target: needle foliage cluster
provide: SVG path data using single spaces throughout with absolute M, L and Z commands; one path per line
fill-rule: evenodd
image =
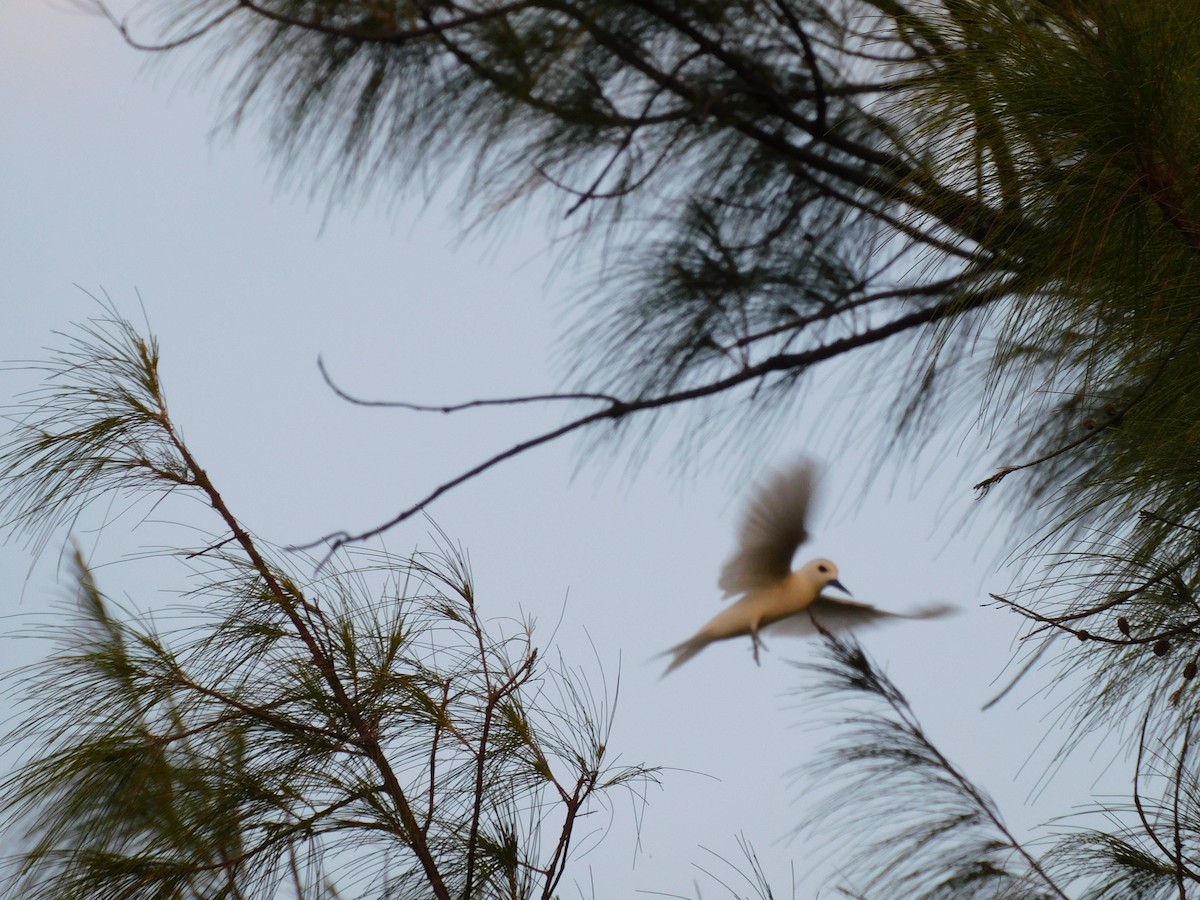
M 218 522 L 200 545 L 167 552 L 182 568 L 181 604 L 149 614 L 123 609 L 109 598 L 82 552 L 72 554 L 75 607 L 54 622 L 55 649 L 12 682 L 24 711 L 8 742 L 24 759 L 0 783 L 7 857 L 0 878 L 4 896 L 69 900 L 292 897 L 526 898 L 555 896 L 573 850 L 587 836 L 579 822 L 619 789 L 639 793 L 654 771 L 616 763 L 606 748 L 615 695 L 594 691 L 584 672 L 548 660 L 534 643 L 531 623 L 484 620 L 466 556 L 441 534 L 436 550 L 401 559 L 359 548 L 318 568 L 312 558 L 276 550 L 241 524 L 181 438 L 158 379 L 158 346 L 114 314 L 88 324 L 69 337 L 66 350 L 44 365 L 46 379 L 5 443 L 2 515 L 14 530 L 42 542 L 51 528 L 99 503 L 161 502 L 164 494 L 183 492 L 199 498 Z

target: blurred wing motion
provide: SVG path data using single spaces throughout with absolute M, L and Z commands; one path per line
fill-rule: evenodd
M 869 627 L 894 619 L 924 619 L 938 617 L 954 612 L 954 607 L 939 605 L 927 607 L 905 614 L 887 612 L 865 603 L 836 599 L 822 595 L 813 604 L 803 611 L 776 622 L 764 629 L 767 635 L 812 636 L 819 633 L 814 621 L 827 631 L 831 632 Z
M 780 582 L 790 574 L 793 554 L 808 537 L 805 521 L 812 491 L 813 468 L 808 462 L 802 462 L 765 480 L 756 491 L 745 513 L 739 535 L 739 545 L 734 555 L 725 565 L 720 576 L 719 585 L 728 597 Z

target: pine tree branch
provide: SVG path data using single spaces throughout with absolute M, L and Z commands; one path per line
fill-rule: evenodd
M 1181 900 L 1187 900 L 1187 893 L 1184 879 L 1185 873 L 1180 817 L 1180 791 L 1183 779 L 1185 762 L 1190 742 L 1190 729 L 1185 733 L 1183 743 L 1178 756 L 1175 774 L 1173 780 L 1172 815 L 1173 848 L 1174 852 L 1172 858 L 1175 864 L 1177 884 Z
M 467 598 L 469 613 L 471 617 L 470 627 L 476 638 L 486 698 L 480 735 L 475 749 L 475 774 L 474 797 L 468 830 L 466 871 L 463 898 L 472 897 L 479 840 L 479 830 L 486 794 L 487 765 L 493 726 L 498 705 L 518 690 L 532 677 L 534 663 L 537 657 L 536 649 L 530 652 L 520 667 L 506 676 L 500 684 L 494 684 L 489 663 L 489 656 L 485 644 L 485 635 L 472 598 Z
M 288 27 L 370 44 L 401 44 L 434 39 L 467 68 L 502 92 L 553 116 L 571 116 L 565 108 L 551 100 L 541 100 L 527 87 L 518 89 L 509 76 L 486 65 L 453 36 L 456 30 L 528 9 L 551 10 L 571 18 L 593 41 L 663 90 L 667 90 L 685 102 L 698 122 L 713 116 L 760 145 L 771 148 L 804 169 L 832 177 L 890 204 L 905 204 L 930 216 L 953 233 L 965 236 L 979 246 L 986 246 L 994 233 L 1014 234 L 1024 227 L 1020 219 L 950 187 L 896 153 L 877 149 L 828 127 L 822 109 L 832 91 L 819 87 L 809 93 L 816 109 L 812 118 L 796 111 L 791 98 L 780 93 L 776 86 L 762 81 L 743 56 L 703 33 L 676 10 L 647 0 L 639 0 L 637 6 L 658 19 L 745 85 L 744 92 L 767 106 L 769 119 L 760 123 L 736 100 L 711 96 L 634 51 L 626 37 L 603 28 L 589 6 L 526 0 L 468 13 L 446 21 L 435 21 L 432 9 L 421 9 L 423 26 L 380 31 L 287 16 L 251 0 L 234 0 L 236 8 Z M 808 139 L 803 146 L 782 133 L 770 120 L 786 123 Z M 650 121 L 633 117 L 609 122 L 635 128 Z M 837 161 L 836 155 L 863 163 L 856 167 Z M 833 153 L 816 153 L 810 148 L 812 144 L 827 148 Z M 882 207 L 869 206 L 870 213 L 883 212 Z M 820 77 L 814 68 L 814 82 L 820 84 Z
M 334 381 L 321 357 L 318 357 L 317 364 L 324 381 L 337 397 L 356 406 L 383 408 L 393 408 L 421 412 L 434 412 L 448 414 L 474 408 L 498 406 L 509 406 L 558 401 L 596 400 L 619 406 L 622 401 L 611 394 L 587 392 L 540 394 L 506 398 L 482 399 L 447 405 L 426 405 L 400 401 L 390 401 L 370 400 L 353 395 Z
M 904 694 L 874 663 L 855 641 L 830 633 L 815 618 L 809 617 L 824 640 L 824 650 L 831 663 L 799 666 L 824 677 L 824 692 L 868 695 L 884 703 L 891 716 L 851 711 L 841 723 L 856 729 L 826 760 L 822 780 L 839 779 L 845 781 L 849 767 L 859 764 L 869 767 L 857 786 L 870 798 L 878 798 L 879 807 L 857 812 L 849 825 L 856 835 L 868 823 L 877 823 L 883 835 L 863 850 L 864 856 L 883 857 L 885 861 L 874 864 L 877 889 L 882 884 L 887 896 L 899 896 L 902 887 L 915 897 L 906 871 L 915 853 L 947 851 L 948 846 L 935 843 L 985 820 L 999 837 L 986 836 L 979 845 L 993 853 L 999 843 L 1023 859 L 1030 875 L 1007 875 L 970 843 L 962 858 L 970 861 L 969 869 L 989 868 L 993 875 L 1019 879 L 1019 883 L 1039 882 L 1058 899 L 1068 900 L 1068 896 L 1038 858 L 1019 841 L 1004 822 L 992 800 L 942 753 L 925 731 Z M 916 809 L 940 810 L 945 819 L 933 819 L 928 826 L 909 825 L 892 834 L 886 822 L 910 817 L 913 809 L 898 798 L 907 790 L 913 790 Z M 942 881 L 922 896 L 947 896 L 943 892 L 952 881 Z M 857 807 L 853 794 L 841 791 L 838 797 L 846 807 Z M 953 879 L 953 875 L 937 869 L 931 877 Z M 815 695 L 808 687 L 805 696 Z M 937 796 L 944 791 L 950 799 Z M 817 818 L 806 827 L 813 828 Z
M 1199 316 L 1189 320 L 1170 346 L 1161 350 L 1158 362 L 1153 372 L 1144 381 L 1130 399 L 1122 406 L 1111 409 L 1104 421 L 1098 423 L 1079 437 L 1033 460 L 1017 465 L 1007 466 L 972 487 L 982 495 L 986 495 L 989 490 L 1009 474 L 1044 464 L 1094 439 L 1108 429 L 1122 424 L 1129 412 L 1145 399 L 1162 376 L 1170 362 L 1174 360 L 1188 335 L 1200 320 Z
M 1047 616 L 995 593 L 990 593 L 990 598 L 1013 610 L 1028 619 L 1048 627 L 1071 635 L 1084 642 L 1089 641 L 1113 645 L 1130 646 L 1151 644 L 1161 646 L 1163 642 L 1175 637 L 1200 634 L 1200 617 L 1146 636 L 1136 637 L 1129 635 L 1118 638 L 1096 633 L 1090 630 L 1071 626 L 1067 622 L 1085 615 L 1092 615 L 1104 608 L 1111 608 L 1115 603 L 1080 614 L 1060 617 Z M 1121 602 L 1126 602 L 1131 597 L 1125 597 Z M 1029 636 L 1037 633 L 1041 629 L 1033 631 Z
M 167 413 L 160 394 L 156 413 L 164 434 L 184 462 L 194 481 L 232 534 L 257 574 L 296 631 L 354 733 L 358 745 L 382 777 L 389 797 L 395 805 L 404 829 L 403 838 L 418 860 L 437 900 L 452 900 L 435 859 L 403 788 L 384 751 L 376 732 L 364 718 L 358 706 L 351 698 L 337 671 L 333 661 L 296 607 L 305 600 L 283 585 L 249 534 L 235 517 L 214 485 L 177 433 Z M 146 371 L 153 369 L 144 341 L 139 341 L 139 348 Z
M 294 545 L 288 549 L 300 551 L 323 547 L 327 550 L 322 564 L 340 549 L 378 536 L 415 515 L 447 492 L 475 478 L 501 463 L 584 428 L 606 421 L 621 421 L 633 415 L 720 394 L 773 373 L 802 371 L 817 363 L 877 343 L 915 328 L 927 325 L 980 308 L 1002 296 L 1001 290 L 981 292 L 967 299 L 953 299 L 901 316 L 883 325 L 801 352 L 780 354 L 744 368 L 732 375 L 707 384 L 639 400 L 624 401 L 602 395 L 608 405 L 601 410 L 575 418 L 563 425 L 516 444 L 440 485 L 422 499 L 381 524 L 357 533 L 333 532 L 306 544 Z M 444 407 L 398 404 L 412 408 L 447 412 L 472 406 L 525 403 L 539 398 L 535 397 L 474 401 L 457 406 Z M 560 395 L 569 399 L 578 395 Z

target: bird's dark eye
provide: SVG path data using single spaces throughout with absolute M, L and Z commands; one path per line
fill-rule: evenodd
M 827 566 L 823 565 L 819 565 L 819 571 L 822 573 L 826 573 L 828 570 Z

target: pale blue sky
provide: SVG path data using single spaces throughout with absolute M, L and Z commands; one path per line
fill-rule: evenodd
M 36 359 L 57 330 L 97 310 L 84 291 L 106 291 L 128 316 L 139 317 L 138 294 L 162 344 L 167 395 L 191 445 L 240 517 L 260 535 L 282 544 L 373 525 L 487 455 L 560 420 L 560 409 L 496 410 L 450 417 L 350 408 L 322 386 L 315 364 L 319 353 L 346 387 L 366 395 L 438 402 L 548 390 L 561 382 L 554 342 L 578 282 L 568 268 L 549 278 L 554 257 L 535 213 L 500 234 L 461 238 L 447 191 L 387 208 L 394 196 L 328 214 L 296 188 L 279 189 L 264 146 L 254 133 L 211 137 L 221 112 L 217 82 L 195 84 L 195 56 L 162 65 L 124 46 L 112 27 L 63 1 L 8 0 L 0 5 L 0 305 L 0 359 Z M 787 772 L 806 768 L 826 735 L 804 726 L 785 693 L 799 682 L 782 659 L 811 657 L 811 645 L 778 641 L 757 669 L 742 642 L 713 647 L 662 683 L 652 655 L 687 636 L 718 609 L 717 571 L 730 547 L 743 487 L 739 471 L 712 459 L 687 478 L 677 477 L 660 451 L 631 478 L 622 477 L 626 459 L 576 471 L 578 443 L 537 450 L 452 493 L 429 511 L 471 553 L 482 609 L 494 616 L 534 613 L 546 638 L 561 615 L 556 642 L 568 661 L 591 664 L 589 638 L 612 677 L 620 664 L 621 694 L 611 747 L 625 759 L 669 767 L 661 789 L 651 789 L 638 836 L 629 806 L 616 807 L 605 843 L 578 861 L 569 875 L 604 898 L 633 896 L 636 890 L 687 892 L 712 859 L 700 846 L 734 857 L 739 831 L 753 842 L 784 898 L 793 857 L 798 875 L 815 863 L 813 849 L 786 839 L 806 807 Z M 956 618 L 867 633 L 863 642 L 903 688 L 939 745 L 995 796 L 1018 829 L 1080 801 L 1096 772 L 1075 770 L 1033 810 L 1023 804 L 1045 759 L 1014 781 L 1049 712 L 1038 703 L 979 713 L 1009 652 L 1016 623 L 1006 614 L 978 608 L 987 591 L 1007 589 L 1010 575 L 996 572 L 1003 525 L 986 511 L 966 530 L 958 528 L 973 479 L 989 474 L 988 460 L 951 461 L 928 481 L 903 475 L 889 496 L 890 474 L 859 504 L 863 460 L 850 451 L 828 464 L 808 555 L 831 556 L 856 597 L 898 610 L 944 600 L 965 610 Z M 791 429 L 756 458 L 764 466 L 807 453 L 829 460 L 836 415 L 870 415 L 826 380 Z M 22 547 L 0 547 L 0 605 L 6 614 L 38 613 L 64 593 L 55 580 L 53 550 L 33 570 Z M 151 608 L 162 585 L 142 583 L 131 564 L 111 576 Z M 416 520 L 387 535 L 391 550 L 427 545 L 425 524 Z M 116 534 L 82 539 L 98 562 L 131 545 Z M 7 398 L 30 383 L 26 374 L 0 373 L 0 393 Z M 164 541 L 150 528 L 134 541 Z

